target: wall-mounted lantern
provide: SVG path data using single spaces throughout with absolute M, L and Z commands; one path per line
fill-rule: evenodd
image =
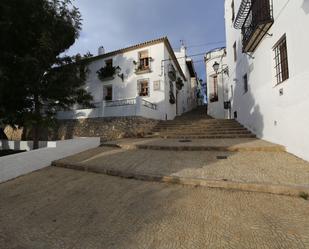
M 118 77 L 122 79 L 123 82 L 124 80 L 124 75 L 125 74 L 121 73 L 121 69 L 118 65 L 115 70 L 116 73 Z
M 223 67 L 221 72 L 219 72 L 219 69 L 220 65 L 216 60 L 214 64 L 213 63 L 213 68 L 216 74 L 223 73 L 227 75 L 229 75 L 229 70 L 227 66 L 224 68 Z
M 216 74 L 218 74 L 218 72 L 220 64 L 216 61 L 215 62 L 213 65 L 213 68 Z

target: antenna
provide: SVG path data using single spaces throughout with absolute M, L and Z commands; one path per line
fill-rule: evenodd
M 184 40 L 180 40 L 181 46 L 185 47 L 185 41 Z

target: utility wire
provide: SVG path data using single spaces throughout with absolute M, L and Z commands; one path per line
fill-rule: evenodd
M 210 42 L 201 44 L 186 46 L 184 47 L 189 48 L 202 47 L 212 45 L 224 43 L 227 41 L 218 41 L 216 42 Z M 176 49 L 181 49 L 179 48 L 173 48 Z
M 227 42 L 225 41 L 220 41 L 216 42 L 214 42 L 206 43 L 197 45 L 193 45 L 186 47 L 188 48 L 201 47 L 205 46 L 219 44 Z

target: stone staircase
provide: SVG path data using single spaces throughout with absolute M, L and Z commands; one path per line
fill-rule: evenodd
M 253 138 L 257 137 L 234 119 L 229 120 L 223 119 L 214 119 L 210 117 L 205 114 L 205 110 L 201 108 L 197 108 L 197 109 L 178 117 L 174 120 L 170 121 L 162 121 L 157 124 L 152 131 L 152 135 L 163 138 L 186 139 L 204 139 L 227 138 Z

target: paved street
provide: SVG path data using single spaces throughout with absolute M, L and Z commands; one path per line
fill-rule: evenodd
M 188 151 L 144 150 L 139 149 L 135 150 L 129 150 L 105 147 L 102 147 L 91 150 L 60 160 L 61 163 L 67 163 L 84 167 L 92 168 L 96 170 L 105 169 L 110 169 L 133 173 L 146 174 L 144 175 L 152 174 L 164 176 L 174 176 L 194 178 L 213 179 L 221 180 L 223 179 L 240 182 L 248 182 L 267 183 L 289 185 L 303 185 L 308 187 L 309 171 L 309 163 L 284 152 L 257 152 L 259 151 L 243 152 L 213 151 Z M 228 159 L 220 160 L 216 156 L 227 156 Z M 167 143 L 166 140 L 162 140 L 162 144 Z
M 281 248 L 309 248 L 309 202 L 299 198 L 285 197 L 277 195 L 187 187 L 123 179 L 114 177 L 59 168 L 50 167 L 45 169 L 0 185 L 0 248 L 7 249 L 86 249 L 140 249 L 151 248 L 156 249 L 179 248 L 221 248 Z

